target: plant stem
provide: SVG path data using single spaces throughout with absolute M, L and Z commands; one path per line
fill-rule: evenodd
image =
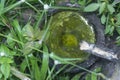
M 13 67 L 11 67 L 11 71 L 13 75 L 22 80 L 32 80 L 28 77 L 24 75 L 26 74 L 24 74 Z

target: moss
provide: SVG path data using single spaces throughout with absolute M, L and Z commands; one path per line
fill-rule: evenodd
M 62 36 L 62 45 L 66 46 L 67 47 L 74 47 L 78 45 L 78 43 L 77 39 L 74 35 L 70 34 L 66 34 Z
M 84 52 L 79 49 L 79 42 L 82 40 L 89 41 L 87 42 L 94 43 L 95 41 L 95 35 L 93 29 L 86 23 L 84 19 L 79 13 L 70 11 L 62 11 L 64 12 L 60 12 L 54 15 L 53 18 L 52 23 L 50 25 L 49 37 L 47 41 L 47 44 L 50 49 L 50 51 L 51 51 L 62 57 L 76 58 L 80 58 L 84 59 L 88 57 L 89 56 L 88 54 Z

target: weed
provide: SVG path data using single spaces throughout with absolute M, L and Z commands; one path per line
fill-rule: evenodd
M 103 78 L 107 78 L 102 74 L 98 73 L 96 73 L 100 71 L 98 70 L 91 71 L 79 66 L 78 66 L 73 62 L 80 59 L 78 58 L 62 58 L 58 56 L 53 52 L 49 52 L 49 49 L 44 42 L 47 38 L 49 31 L 50 24 L 52 19 L 52 17 L 48 20 L 47 14 L 48 10 L 49 9 L 53 8 L 54 9 L 59 9 L 66 10 L 64 9 L 75 10 L 81 10 L 78 8 L 73 8 L 61 6 L 54 6 L 60 1 L 56 0 L 11 0 L 13 1 L 7 0 L 0 0 L 0 80 L 19 80 L 17 79 L 26 80 L 56 80 L 54 79 L 61 80 L 67 80 L 69 79 L 68 75 L 62 76 L 61 72 L 65 69 L 67 65 L 70 65 L 86 71 L 90 73 L 92 73 L 86 76 L 86 80 L 97 80 L 98 75 L 99 76 Z M 91 0 L 78 0 L 78 2 L 77 3 L 83 6 L 85 12 L 92 12 L 96 11 L 100 16 L 102 24 L 106 25 L 105 26 L 105 34 L 112 36 L 113 35 L 115 30 L 116 30 L 119 35 L 118 36 L 117 40 L 117 44 L 120 44 L 120 14 L 119 9 L 120 11 L 120 6 L 119 1 L 115 0 L 113 2 L 110 0 L 98 0 L 95 2 Z M 29 15 L 29 13 L 28 12 L 29 17 L 28 21 L 25 23 L 24 19 L 28 16 L 22 16 L 24 11 L 28 9 L 32 9 L 35 13 L 36 14 Z M 78 80 L 82 74 L 78 74 L 71 80 Z M 58 64 L 63 65 L 61 64 L 65 64 L 57 71 L 55 71 Z M 52 67 L 48 65 L 50 64 L 50 62 L 50 58 L 53 59 L 54 63 Z M 42 21 L 43 21 L 44 26 L 43 24 L 41 29 L 39 25 L 40 25 Z M 30 21 L 31 18 L 34 18 L 34 22 Z M 69 0 L 73 3 L 77 2 L 73 0 Z M 43 19 L 44 15 L 45 16 L 45 20 L 44 22 Z

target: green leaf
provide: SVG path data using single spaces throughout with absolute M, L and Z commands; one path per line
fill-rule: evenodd
M 30 41 L 34 39 L 34 30 L 32 26 L 31 27 L 30 23 L 26 24 L 25 26 L 22 30 L 23 35 L 25 36 L 28 41 Z
M 119 47 L 120 45 L 120 37 L 119 35 L 116 39 L 116 42 Z
M 35 62 L 35 80 L 42 80 L 40 77 L 40 73 L 41 75 L 39 66 L 37 63 L 38 62 Z M 44 75 L 46 75 L 45 73 Z
M 60 80 L 69 80 L 69 76 L 61 76 L 57 79 Z
M 77 2 L 81 5 L 85 5 L 86 1 L 87 0 L 80 0 Z
M 8 49 L 10 48 L 6 47 L 6 45 L 2 44 L 1 43 L 0 50 L 0 55 L 3 56 L 7 56 L 11 57 L 16 54 L 14 53 L 16 52 L 14 52 Z
M 87 74 L 85 78 L 85 80 L 91 80 L 91 75 L 89 74 Z
M 40 69 L 36 59 L 30 59 L 32 67 L 33 75 L 33 76 L 35 79 L 36 80 L 43 80 L 40 78 L 41 72 L 40 74 Z
M 13 28 L 14 26 L 13 31 L 11 29 L 12 32 L 11 33 L 15 35 L 13 37 L 17 37 L 15 39 L 19 40 L 19 41 L 23 42 L 23 38 L 24 40 L 21 27 L 19 24 L 18 20 L 14 20 L 13 23 Z M 15 31 L 15 34 L 14 33 Z
M 6 79 L 9 77 L 10 73 L 10 64 L 6 63 L 5 63 L 1 65 L 1 71 L 5 78 Z
M 98 76 L 94 74 L 91 74 L 91 80 L 99 80 L 97 78 Z M 100 72 L 101 71 L 101 67 L 97 67 L 94 71 L 95 72 Z
M 120 26 L 119 26 L 115 28 L 117 29 L 116 30 L 120 36 Z
M 116 16 L 117 20 L 116 24 L 119 25 L 120 25 L 120 14 L 119 12 Z
M 108 3 L 107 7 L 110 13 L 113 14 L 114 11 L 115 13 L 115 10 L 113 6 L 109 4 Z
M 106 6 L 106 2 L 103 2 L 101 5 L 100 3 L 99 14 L 103 13 L 103 12 L 105 9 L 107 5 Z
M 38 41 L 32 41 L 30 42 L 26 42 L 23 47 L 22 52 L 25 54 L 23 55 L 27 55 L 33 52 L 34 49 L 37 49 L 42 47 L 42 45 L 40 45 Z
M 3 11 L 1 13 L 3 14 L 10 10 L 23 3 L 23 1 L 17 1 L 17 2 L 9 6 L 5 7 Z
M 5 57 L 0 57 L 0 64 L 9 63 L 13 63 L 13 60 L 11 58 Z
M 36 40 L 40 40 L 41 39 L 43 34 L 44 34 L 44 30 L 39 31 L 41 30 L 38 28 L 36 29 L 34 29 L 34 35 Z
M 81 73 L 77 74 L 70 80 L 79 80 L 79 79 L 81 75 Z
M 101 67 L 98 67 L 92 71 L 96 73 L 96 74 L 92 73 L 90 75 L 90 73 L 86 75 L 85 80 L 98 80 L 99 76 L 98 75 L 97 77 L 97 73 L 101 71 Z
M 43 52 L 44 50 L 43 55 L 42 64 L 41 68 L 41 72 L 39 73 L 41 73 L 40 78 L 41 76 L 41 80 L 45 80 L 49 66 L 48 62 L 49 64 L 49 55 L 47 46 L 44 45 L 43 48 Z
M 6 25 L 1 21 L 0 22 L 0 28 L 4 26 Z
M 24 54 L 25 55 L 30 54 L 30 53 L 32 50 L 31 46 L 32 47 L 34 47 L 34 42 L 27 42 L 26 45 L 25 43 L 22 51 Z
M 21 26 L 19 24 L 18 20 L 14 20 L 13 22 L 13 26 L 16 32 L 20 34 L 22 33 L 21 30 Z
M 25 59 L 24 59 L 21 64 L 20 67 L 20 71 L 24 72 L 27 66 L 27 63 Z
M 10 46 L 8 47 L 14 48 L 16 43 L 12 40 L 11 39 L 13 36 L 10 32 L 7 37 L 8 37 L 7 40 L 7 44 Z
M 85 7 L 84 11 L 87 12 L 91 12 L 96 11 L 99 7 L 100 5 L 97 3 L 93 3 Z
M 97 75 L 93 74 L 91 74 L 91 80 L 97 80 Z
M 109 24 L 107 27 L 106 25 L 105 34 L 108 34 L 110 32 L 111 26 Z
M 1 79 L 3 75 L 2 74 L 0 71 L 0 79 Z
M 106 20 L 106 16 L 103 14 L 101 18 L 101 23 L 104 24 L 105 24 Z
M 0 50 L 0 55 L 3 56 L 8 56 L 8 55 L 10 52 L 8 48 L 2 44 L 1 43 Z
M 1 16 L 1 12 L 4 10 L 5 1 L 7 0 L 1 0 L 0 3 L 0 14 Z
M 108 25 L 107 27 L 106 25 L 105 34 L 113 35 L 114 27 L 115 26 Z
M 112 4 L 112 5 L 116 5 L 116 4 L 120 3 L 120 0 L 114 0 Z

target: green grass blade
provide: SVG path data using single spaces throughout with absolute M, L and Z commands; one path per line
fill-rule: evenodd
M 0 3 L 0 15 L 1 13 L 4 9 L 5 1 L 7 0 L 1 0 Z
M 5 8 L 4 9 L 4 10 L 0 13 L 3 14 L 17 6 L 23 3 L 22 1 L 20 1 L 16 2 L 16 3 L 9 6 Z
M 48 64 L 49 62 L 49 55 L 47 47 L 44 45 L 43 48 L 43 52 L 44 50 L 43 54 L 42 63 L 40 76 L 41 77 L 40 80 L 45 80 L 49 66 Z
M 35 26 L 35 28 L 38 28 L 41 21 L 45 12 L 44 10 L 42 13 L 43 14 L 40 14 L 37 22 Z

